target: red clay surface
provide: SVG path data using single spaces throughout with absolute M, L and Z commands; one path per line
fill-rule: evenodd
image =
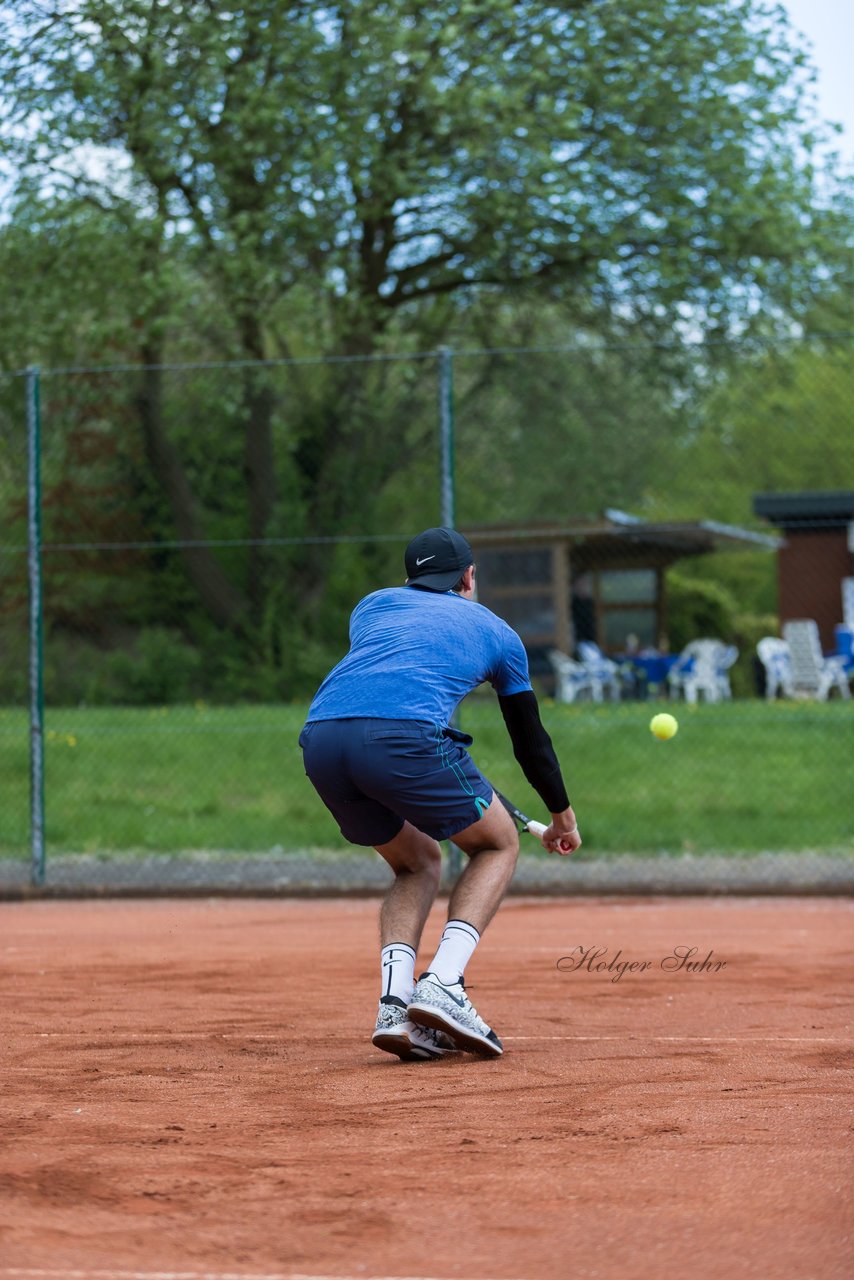
M 504 1059 L 405 1064 L 374 1051 L 369 1041 L 378 993 L 376 903 L 274 900 L 35 902 L 0 904 L 3 1087 L 0 1112 L 0 1277 L 78 1280 L 82 1277 L 422 1277 L 508 1280 L 787 1277 L 818 1280 L 854 1275 L 851 1083 L 854 902 L 814 899 L 509 901 L 492 925 L 467 972 L 473 1001 L 506 1040 Z M 608 948 L 604 960 L 650 963 L 613 981 L 615 973 L 557 968 L 576 946 Z M 663 972 L 660 963 L 678 946 L 697 947 L 694 961 L 726 962 L 721 970 Z M 437 909 L 429 923 L 423 957 L 438 940 L 443 914 Z

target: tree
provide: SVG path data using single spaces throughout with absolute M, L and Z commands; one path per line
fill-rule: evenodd
M 666 490 L 652 486 L 648 499 L 652 512 L 668 512 L 672 518 L 695 518 L 700 513 L 717 520 L 737 524 L 753 524 L 752 501 L 754 493 L 837 488 L 854 484 L 854 368 L 851 336 L 797 341 L 744 353 L 738 365 L 697 407 L 672 452 Z
M 753 497 L 758 493 L 849 488 L 854 486 L 854 363 L 851 358 L 853 341 L 850 336 L 807 340 L 743 350 L 737 363 L 685 416 L 680 437 L 671 445 L 668 471 L 648 488 L 643 509 L 651 518 L 706 519 L 773 532 L 753 515 Z M 776 613 L 776 560 L 770 553 L 738 551 L 699 559 L 690 570 L 694 579 L 712 581 L 735 595 L 743 613 L 765 616 Z
M 565 307 L 570 325 L 596 331 L 621 316 L 655 335 L 683 321 L 709 332 L 791 319 L 836 270 L 812 162 L 821 145 L 809 108 L 806 61 L 777 9 L 756 0 L 569 0 L 565 3 L 386 0 L 377 4 L 254 1 L 226 10 L 205 0 L 55 0 L 18 0 L 0 43 L 0 72 L 13 87 L 5 108 L 3 140 L 31 200 L 86 202 L 132 226 L 143 289 L 135 304 L 136 358 L 147 366 L 137 405 L 148 457 L 181 536 L 191 542 L 206 526 L 205 496 L 195 488 L 164 408 L 163 364 L 177 313 L 175 263 L 188 265 L 224 320 L 217 336 L 218 353 L 255 361 L 290 355 L 367 356 L 432 344 L 459 321 L 459 300 L 525 290 Z M 407 395 L 393 366 L 332 365 L 284 422 L 275 384 L 262 369 L 245 371 L 231 430 L 240 429 L 241 527 L 252 545 L 239 582 L 205 548 L 193 549 L 186 566 L 212 617 L 224 628 L 258 628 L 271 589 L 264 545 L 288 493 L 290 527 L 329 534 L 369 527 L 371 501 L 400 467 L 400 417 L 377 409 L 392 386 L 398 402 Z M 316 586 L 320 563 L 310 557 L 293 571 L 302 588 Z

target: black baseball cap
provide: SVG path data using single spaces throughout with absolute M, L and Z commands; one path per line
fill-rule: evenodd
M 408 583 L 437 592 L 445 592 L 455 586 L 464 572 L 473 562 L 472 550 L 466 538 L 455 530 L 443 527 L 426 529 L 411 541 L 405 552 L 405 565 Z

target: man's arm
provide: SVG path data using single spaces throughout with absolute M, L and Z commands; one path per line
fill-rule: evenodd
M 567 795 L 559 763 L 550 737 L 541 721 L 537 699 L 532 689 L 515 694 L 499 696 L 498 700 L 511 741 L 515 757 L 528 781 L 539 795 L 552 817 L 552 821 L 542 838 L 544 846 L 562 853 L 570 853 L 580 846 L 581 841 L 574 812 Z

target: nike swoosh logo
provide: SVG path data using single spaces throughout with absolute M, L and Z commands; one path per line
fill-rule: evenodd
M 424 563 L 435 558 L 435 552 L 433 555 L 419 559 L 416 559 L 416 566 L 419 567 Z
M 447 996 L 456 1004 L 461 1008 L 465 1007 L 465 999 L 456 997 L 448 988 L 442 986 L 442 989 Z

